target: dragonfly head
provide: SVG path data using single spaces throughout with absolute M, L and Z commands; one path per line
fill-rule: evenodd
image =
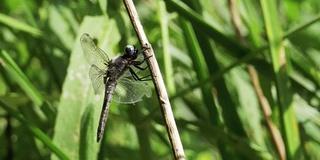
M 127 45 L 124 50 L 125 54 L 124 52 L 124 57 L 129 58 L 133 58 L 133 59 L 137 58 L 139 52 L 137 48 L 135 46 L 131 45 Z

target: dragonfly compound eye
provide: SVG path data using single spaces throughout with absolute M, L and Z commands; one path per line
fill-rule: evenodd
M 127 45 L 125 48 L 125 53 L 127 56 L 131 56 L 130 57 L 138 54 L 138 50 L 135 46 L 131 45 Z

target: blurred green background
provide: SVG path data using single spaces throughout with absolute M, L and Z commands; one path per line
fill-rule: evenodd
M 187 159 L 283 159 L 320 159 L 320 106 L 320 62 L 320 0 L 286 0 L 280 1 L 268 0 L 227 0 L 203 0 L 195 1 L 145 0 L 135 2 L 140 19 L 149 40 L 154 50 L 170 96 L 173 110 Z M 96 130 L 102 102 L 102 95 L 94 95 L 88 73 L 90 67 L 85 60 L 80 45 L 80 36 L 84 33 L 88 33 L 97 40 L 97 45 L 112 57 L 123 50 L 125 45 L 132 44 L 140 47 L 122 1 L 93 0 L 89 1 L 80 0 L 76 1 L 0 0 L 0 159 L 174 159 L 155 91 L 153 89 L 153 96 L 133 105 L 127 105 L 112 103 L 104 137 L 101 143 L 96 143 Z M 255 91 L 259 86 L 266 100 L 261 104 Z M 249 76 L 248 68 L 255 69 L 258 77 Z M 262 110 L 261 106 L 269 107 L 273 115 L 263 116 L 269 113 Z M 252 79 L 257 79 L 260 84 L 253 88 Z M 153 87 L 151 80 L 148 84 Z

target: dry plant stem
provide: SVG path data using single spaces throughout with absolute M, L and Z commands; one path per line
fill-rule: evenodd
M 245 42 L 243 37 L 241 31 L 243 28 L 242 22 L 236 7 L 235 2 L 234 0 L 228 0 L 229 7 L 231 14 L 232 22 L 235 28 L 236 34 L 239 41 L 240 39 L 241 44 L 245 44 L 243 43 Z
M 283 140 L 281 136 L 281 135 L 276 127 L 272 122 L 270 118 L 270 117 L 272 113 L 269 104 L 267 100 L 263 94 L 262 90 L 261 90 L 258 78 L 256 71 L 253 67 L 248 67 L 248 72 L 251 78 L 252 83 L 258 98 L 262 112 L 266 121 L 267 126 L 272 138 L 278 154 L 280 159 L 283 160 L 287 159 L 286 158 L 285 148 Z
M 145 34 L 143 28 L 141 24 L 136 10 L 132 0 L 123 0 L 135 31 L 141 44 L 143 48 L 148 48 L 144 52 L 146 58 L 147 56 L 147 61 L 150 71 L 155 87 L 163 116 L 165 120 L 166 125 L 169 138 L 171 143 L 174 156 L 176 160 L 180 160 L 185 159 L 185 155 L 176 124 L 174 118 L 170 103 L 168 96 L 160 70 L 153 51 L 152 47 L 149 43 Z

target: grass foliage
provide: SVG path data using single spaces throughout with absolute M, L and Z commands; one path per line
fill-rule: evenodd
M 319 159 L 320 141 L 320 90 L 320 31 L 320 0 L 301 1 L 249 0 L 244 1 L 234 0 L 223 1 L 219 0 L 181 1 L 157 0 L 155 1 L 134 1 L 141 21 L 155 53 L 168 90 L 187 159 L 285 159 Z M 97 40 L 97 44 L 111 57 L 122 51 L 127 44 L 139 45 L 122 1 L 91 0 L 67 1 L 3 0 L 0 3 L 0 145 L 0 159 L 172 159 L 173 155 L 155 91 L 152 98 L 146 98 L 141 102 L 131 105 L 112 103 L 104 137 L 101 143 L 96 143 L 96 129 L 104 95 L 94 95 L 88 73 L 90 67 L 85 60 L 80 45 L 80 36 L 84 33 L 88 33 Z M 254 69 L 257 73 L 257 77 L 249 75 L 248 68 Z M 252 83 L 254 79 L 260 83 L 256 86 Z M 262 89 L 259 97 L 257 89 Z

